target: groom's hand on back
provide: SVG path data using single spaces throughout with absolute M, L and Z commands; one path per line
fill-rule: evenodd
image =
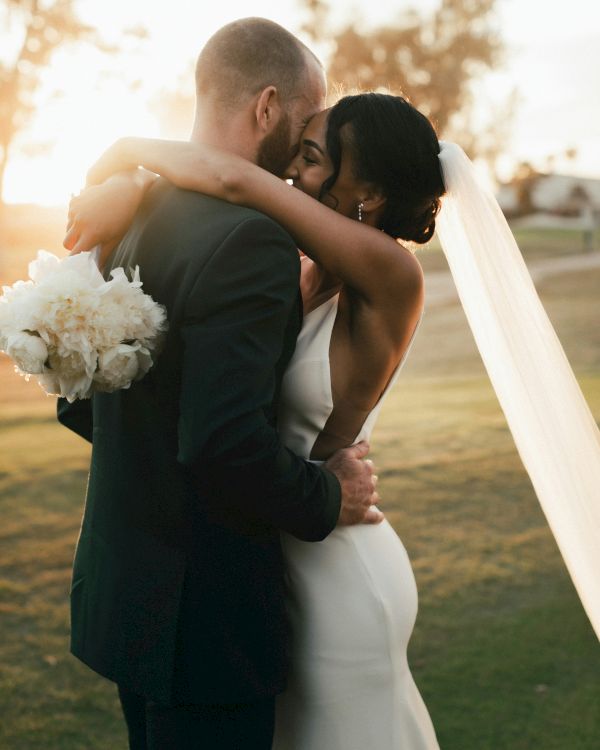
M 342 492 L 342 501 L 338 525 L 373 524 L 380 523 L 385 517 L 376 506 L 379 501 L 379 496 L 376 490 L 377 477 L 373 473 L 373 462 L 363 460 L 370 448 L 367 442 L 363 441 L 351 447 L 337 451 L 325 464 L 326 468 L 334 474 L 340 483 Z

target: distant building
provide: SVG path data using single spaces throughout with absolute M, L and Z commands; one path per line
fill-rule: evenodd
M 532 174 L 524 180 L 516 181 L 501 186 L 497 194 L 498 201 L 504 213 L 509 217 L 541 212 L 562 216 L 581 216 L 585 214 L 598 214 L 600 210 L 600 179 L 586 178 L 554 174 Z

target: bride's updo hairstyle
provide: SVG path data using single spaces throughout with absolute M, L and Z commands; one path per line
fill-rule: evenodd
M 435 219 L 441 205 L 440 198 L 445 191 L 438 155 L 440 150 L 438 138 L 429 120 L 402 97 L 377 93 L 365 93 L 342 98 L 331 109 L 328 120 L 326 140 L 327 149 L 334 166 L 334 172 L 321 187 L 321 198 L 334 186 L 339 174 L 343 147 L 348 149 L 352 164 L 352 172 L 357 179 L 369 182 L 381 189 L 387 201 L 379 228 L 394 238 L 424 244 L 432 238 L 435 230 Z

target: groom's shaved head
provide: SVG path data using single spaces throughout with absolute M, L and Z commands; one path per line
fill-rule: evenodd
M 211 97 L 218 104 L 227 108 L 236 107 L 267 87 L 271 85 L 276 87 L 284 104 L 300 93 L 305 83 L 307 74 L 307 60 L 311 59 L 320 64 L 314 54 L 293 35 L 278 24 L 261 18 L 247 18 L 230 23 L 215 33 L 207 43 L 199 56 L 196 67 L 196 90 L 198 98 Z

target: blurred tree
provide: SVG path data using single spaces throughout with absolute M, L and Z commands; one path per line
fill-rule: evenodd
M 396 21 L 384 27 L 365 31 L 359 30 L 357 21 L 338 32 L 332 32 L 330 8 L 326 0 L 299 0 L 305 11 L 303 31 L 318 43 L 336 39 L 328 69 L 331 90 L 386 90 L 401 92 L 431 119 L 442 137 L 456 140 L 473 156 L 483 156 L 492 164 L 497 156 L 515 100 L 512 95 L 502 113 L 497 112 L 483 125 L 473 126 L 474 106 L 472 83 L 476 78 L 497 65 L 501 59 L 503 47 L 494 25 L 494 11 L 496 0 L 441 0 L 438 9 L 426 16 L 412 9 L 399 14 Z
M 88 39 L 97 41 L 94 29 L 81 22 L 74 13 L 74 0 L 4 0 L 2 12 L 4 27 L 8 30 L 11 40 L 15 41 L 15 52 L 9 60 L 0 59 L 0 205 L 2 201 L 4 176 L 11 146 L 16 136 L 24 127 L 34 111 L 34 97 L 41 80 L 43 70 L 55 50 L 66 42 Z
M 326 0 L 303 0 L 300 4 L 304 6 L 305 12 L 305 20 L 301 26 L 301 31 L 316 41 L 323 41 L 327 36 L 327 31 L 329 28 L 329 18 L 330 10 Z

